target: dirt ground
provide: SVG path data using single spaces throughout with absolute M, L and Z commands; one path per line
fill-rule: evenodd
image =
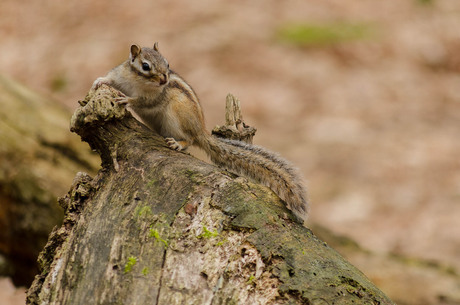
M 194 88 L 201 99 L 209 129 L 224 121 L 223 109 L 226 93 L 231 92 L 241 99 L 246 122 L 258 128 L 256 143 L 278 152 L 298 166 L 305 177 L 311 204 L 310 223 L 318 223 L 333 231 L 353 238 L 364 248 L 376 253 L 411 257 L 447 266 L 457 274 L 460 270 L 460 230 L 458 224 L 460 212 L 460 0 L 409 0 L 363 1 L 346 0 L 226 1 L 222 0 L 184 1 L 94 1 L 86 0 L 61 2 L 56 0 L 26 1 L 1 0 L 0 5 L 0 72 L 13 78 L 73 109 L 84 96 L 94 80 L 125 59 L 132 42 L 151 47 L 158 40 L 161 50 L 175 71 L 179 72 Z M 324 43 L 317 38 L 303 43 L 287 37 L 281 29 L 298 24 L 319 28 L 323 36 L 327 29 L 357 25 L 368 30 L 366 35 L 347 36 Z M 373 280 L 378 266 L 363 270 Z M 394 300 L 397 289 L 381 287 Z M 0 304 L 17 304 L 12 301 L 5 301 L 2 287 L 0 294 Z

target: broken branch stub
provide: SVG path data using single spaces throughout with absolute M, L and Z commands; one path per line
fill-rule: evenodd
M 256 128 L 249 126 L 244 123 L 242 114 L 241 109 L 240 101 L 236 97 L 229 93 L 226 98 L 226 113 L 225 111 L 226 124 L 222 126 L 217 126 L 212 130 L 212 134 L 218 137 L 229 139 L 242 141 L 247 143 L 252 144 L 253 138 L 257 130 Z

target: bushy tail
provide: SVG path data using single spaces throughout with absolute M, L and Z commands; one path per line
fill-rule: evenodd
M 259 146 L 253 145 L 238 141 L 219 138 L 210 135 L 206 135 L 196 143 L 204 150 L 215 164 L 224 168 L 234 173 L 248 177 L 271 188 L 287 205 L 300 219 L 305 220 L 307 214 L 308 206 L 306 198 L 305 190 L 301 183 L 301 179 L 296 169 L 285 160 L 276 154 L 265 149 Z

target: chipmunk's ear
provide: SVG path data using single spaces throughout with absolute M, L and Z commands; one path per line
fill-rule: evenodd
M 158 42 L 155 42 L 153 48 L 155 51 L 159 52 Z
M 135 44 L 133 45 L 131 45 L 130 52 L 130 58 L 133 62 L 135 58 L 140 54 L 141 50 L 140 46 Z

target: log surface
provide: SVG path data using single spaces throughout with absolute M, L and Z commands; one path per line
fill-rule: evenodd
M 84 173 L 78 173 L 69 192 L 60 202 L 66 211 L 63 225 L 53 231 L 44 250 L 40 255 L 41 271 L 28 291 L 27 304 L 394 304 L 359 271 L 325 243 L 314 236 L 310 230 L 297 223 L 291 213 L 271 190 L 229 173 L 186 154 L 170 150 L 163 140 L 134 119 L 125 109 L 114 102 L 118 92 L 103 85 L 97 92 L 90 92 L 73 116 L 71 127 L 101 155 L 103 167 L 94 178 Z

